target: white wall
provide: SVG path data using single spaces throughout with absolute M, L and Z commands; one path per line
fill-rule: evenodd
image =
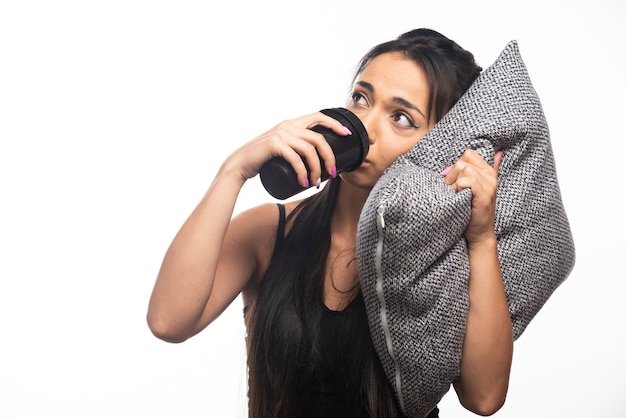
M 312 1 L 305 3 L 282 1 L 207 2 L 195 1 L 2 1 L 0 11 L 0 417 L 245 417 L 244 334 L 239 300 L 208 330 L 181 345 L 170 345 L 153 338 L 144 322 L 147 302 L 161 259 L 172 237 L 206 189 L 223 158 L 236 147 L 284 119 L 343 104 L 355 63 L 369 47 L 415 27 L 434 27 L 474 52 L 483 67 L 490 65 L 509 40 L 517 40 L 549 121 L 563 196 L 577 246 L 577 265 L 568 280 L 560 287 L 516 344 L 509 399 L 497 417 L 551 417 L 626 416 L 624 341 L 624 233 L 623 200 L 625 6 L 617 0 L 506 3 L 501 1 Z M 257 178 L 244 187 L 237 211 L 269 199 Z M 442 417 L 469 417 L 451 391 L 441 403 Z

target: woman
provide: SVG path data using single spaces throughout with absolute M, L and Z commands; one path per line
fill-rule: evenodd
M 355 261 L 356 231 L 360 213 L 368 194 L 382 173 L 398 156 L 408 151 L 453 105 L 481 72 L 472 55 L 436 31 L 417 29 L 373 48 L 362 60 L 354 79 L 352 95 L 346 107 L 360 117 L 368 132 L 371 146 L 364 162 L 357 170 L 336 175 L 334 155 L 321 135 L 307 128 L 322 124 L 342 136 L 350 133 L 337 121 L 319 112 L 284 122 L 237 149 L 224 162 L 206 194 L 177 234 L 166 254 L 150 300 L 147 320 L 154 335 L 167 341 L 180 343 L 204 329 L 241 293 L 246 308 L 249 378 L 249 408 L 251 417 L 293 417 L 308 416 L 393 417 L 401 415 L 390 385 L 386 380 L 371 341 Z M 496 248 L 494 225 L 497 170 L 502 154 L 497 152 L 494 168 L 469 149 L 454 165 L 442 170 L 442 180 L 455 190 L 472 189 L 472 216 L 465 233 L 470 255 L 469 309 L 460 376 L 453 385 L 463 406 L 479 415 L 491 415 L 503 405 L 507 391 L 513 344 L 510 318 Z M 257 174 L 263 163 L 276 156 L 284 157 L 294 168 L 302 186 L 320 185 L 321 170 L 320 157 L 332 177 L 322 191 L 304 200 L 280 205 L 266 204 L 248 210 L 232 218 L 234 205 L 244 182 Z M 438 417 L 436 407 L 429 416 Z M 309 172 L 300 158 L 305 157 Z

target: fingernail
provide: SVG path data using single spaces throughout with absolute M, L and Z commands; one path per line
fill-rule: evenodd
M 337 172 L 336 165 L 333 165 L 331 170 L 331 174 L 332 178 L 336 178 L 337 174 Z
M 321 178 L 318 178 L 316 184 L 316 188 L 319 189 L 321 185 Z
M 305 188 L 308 188 L 310 186 L 308 178 L 306 179 L 305 180 Z
M 344 126 L 343 127 L 344 131 L 349 135 L 352 135 L 352 133 L 348 127 Z
M 450 172 L 451 168 L 452 167 L 447 167 L 443 169 L 440 174 L 442 175 L 440 176 L 445 176 Z

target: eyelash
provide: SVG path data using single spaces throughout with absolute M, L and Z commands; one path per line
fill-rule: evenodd
M 408 121 L 409 127 L 417 129 L 418 127 L 410 117 L 404 112 L 400 111 L 396 111 L 393 115 L 395 122 L 400 117 L 404 117 Z M 360 100 L 363 99 L 367 102 L 367 97 L 363 93 L 359 92 L 353 92 L 351 96 L 351 100 L 353 105 L 358 105 Z
M 399 112 L 399 111 L 394 113 L 394 117 L 398 117 L 398 116 L 406 118 L 410 127 L 413 128 L 417 128 L 417 126 L 414 122 L 408 115 L 403 112 Z
M 367 102 L 367 99 L 365 95 L 359 92 L 353 92 L 351 96 L 351 100 L 353 104 L 357 104 L 360 99 L 365 99 Z

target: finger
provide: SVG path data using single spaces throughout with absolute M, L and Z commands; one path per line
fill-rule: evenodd
M 315 126 L 320 125 L 330 129 L 337 134 L 341 136 L 345 136 L 352 135 L 351 130 L 336 119 L 333 118 L 320 112 L 317 112 L 311 115 L 310 114 L 311 119 L 306 127 L 309 129 L 313 128 Z
M 480 184 L 480 180 L 478 176 L 479 171 L 475 169 L 472 165 L 468 164 L 463 164 L 463 166 L 456 177 L 454 182 L 455 188 L 457 192 L 467 188 L 472 189 L 473 194 Z M 462 163 L 458 163 L 459 165 Z
M 313 170 L 310 176 L 318 176 L 314 179 L 320 178 L 322 169 L 320 160 L 323 164 L 324 169 L 329 175 L 334 177 L 336 174 L 336 158 L 332 148 L 322 134 L 316 134 L 316 136 L 311 138 L 311 140 L 314 145 L 316 150 L 317 160 L 315 167 L 319 167 L 319 170 Z
M 471 149 L 467 149 L 463 154 L 459 160 L 475 166 L 479 169 L 486 168 L 489 166 L 483 157 L 476 151 Z
M 293 121 L 287 121 L 278 126 L 271 134 L 272 150 L 271 155 L 281 157 L 289 163 L 295 172 L 300 185 L 307 187 L 316 182 L 310 178 L 312 177 L 318 178 L 321 171 L 319 158 L 316 149 L 316 144 L 328 145 L 323 138 L 322 135 L 305 128 L 302 123 L 294 124 Z M 313 176 L 310 176 L 311 170 L 313 171 Z
M 311 181 L 309 179 L 309 172 L 301 154 L 302 151 L 299 152 L 294 149 L 289 147 L 285 147 L 278 155 L 280 156 L 288 162 L 296 173 L 297 180 L 300 185 L 307 188 L 311 185 Z
M 458 178 L 468 165 L 468 163 L 459 158 L 456 163 L 444 169 L 441 173 L 445 182 L 450 185 L 452 185 L 456 182 Z
M 323 162 L 325 171 L 331 176 L 336 176 L 336 165 L 335 156 L 332 149 L 322 134 L 312 130 L 315 126 L 327 128 L 340 136 L 347 136 L 352 134 L 351 130 L 337 120 L 320 112 L 316 112 L 290 121 L 291 127 L 301 127 L 306 128 L 299 132 L 293 131 L 293 135 L 301 138 L 314 145 L 317 152 L 317 158 L 313 158 L 313 154 L 309 154 L 303 155 L 309 166 L 310 172 L 310 179 L 315 185 L 321 178 L 321 167 L 319 160 Z
M 496 174 L 499 170 L 499 167 L 501 162 L 503 158 L 504 152 L 503 150 L 500 150 L 496 152 L 494 156 L 494 169 L 496 172 Z
M 316 126 L 322 126 L 331 130 L 338 135 L 344 137 L 353 135 L 350 129 L 337 120 L 320 112 L 315 115 L 320 117 L 308 128 L 310 129 Z M 336 161 L 335 156 L 330 146 L 326 147 L 325 144 L 318 146 L 318 151 L 320 158 L 324 164 L 325 170 L 330 176 L 335 177 L 337 172 L 336 167 Z
M 441 173 L 442 177 L 446 179 L 445 182 L 451 185 L 455 183 L 457 179 L 465 169 L 469 165 L 477 166 L 477 168 L 488 167 L 487 163 L 484 160 L 477 152 L 471 149 L 467 149 L 461 156 L 454 164 L 450 166 L 445 168 Z
M 321 180 L 322 170 L 322 162 L 329 175 L 333 175 L 333 168 L 335 165 L 335 156 L 331 147 L 322 134 L 305 128 L 300 134 L 303 141 L 298 142 L 293 146 L 302 156 L 305 160 L 308 167 L 311 184 L 319 186 Z
M 465 178 L 461 178 L 452 185 L 453 189 L 457 192 L 459 192 L 466 189 L 468 189 L 473 192 L 472 193 L 474 196 L 477 186 L 476 188 L 476 183 L 475 179 L 472 179 L 464 177 Z

